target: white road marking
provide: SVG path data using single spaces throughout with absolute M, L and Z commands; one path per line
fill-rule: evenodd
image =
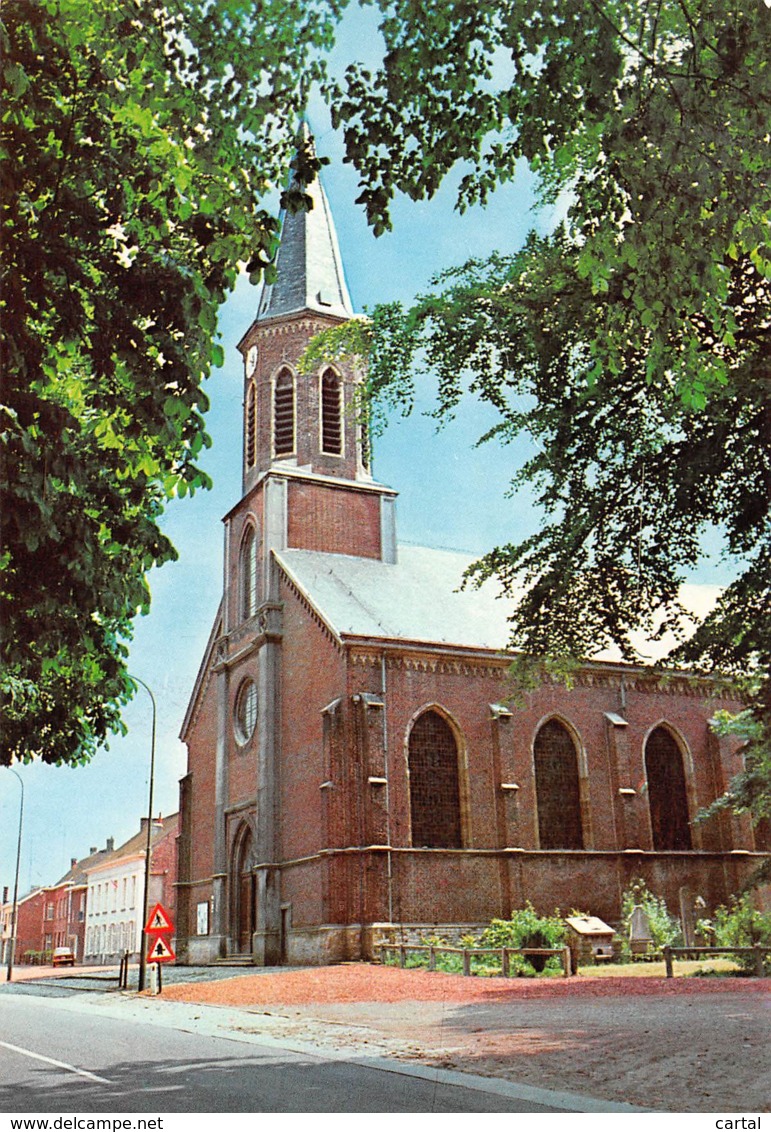
M 4 1041 L 0 1041 L 0 1046 L 15 1052 L 31 1058 L 71 1072 L 83 1077 L 100 1083 L 111 1084 L 109 1080 L 82 1069 L 76 1067 L 70 1064 L 62 1062 Z

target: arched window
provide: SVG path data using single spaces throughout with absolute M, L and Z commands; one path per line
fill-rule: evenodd
M 242 621 L 250 618 L 256 613 L 257 605 L 258 553 L 258 542 L 255 528 L 249 525 L 243 537 L 239 559 L 240 613 Z
M 329 369 L 324 372 L 321 381 L 321 447 L 323 453 L 338 456 L 342 454 L 342 442 L 343 438 L 342 423 L 342 384 L 338 375 L 333 370 Z
M 441 848 L 460 848 L 462 843 L 461 828 L 460 791 L 457 744 L 452 730 L 446 720 L 436 711 L 430 710 L 423 713 L 416 721 L 410 733 L 408 758 L 409 766 L 412 845 L 418 847 Z
M 534 762 L 540 849 L 583 849 L 583 838 L 577 754 L 574 742 L 566 727 L 557 720 L 549 720 L 537 732 L 534 747 Z
M 257 395 L 254 383 L 250 383 L 247 391 L 245 407 L 245 461 L 247 469 L 254 467 L 256 460 L 257 405 Z
M 692 848 L 685 776 L 682 754 L 672 734 L 664 727 L 657 727 L 649 736 L 645 746 L 645 766 L 654 850 L 688 850 Z
M 282 368 L 276 378 L 274 388 L 274 455 L 279 456 L 288 456 L 293 454 L 295 449 L 295 398 L 294 381 L 291 371 L 287 368 Z

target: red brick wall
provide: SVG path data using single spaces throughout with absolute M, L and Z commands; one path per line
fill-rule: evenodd
M 177 879 L 177 846 L 178 824 L 176 820 L 171 823 L 167 820 L 163 827 L 168 829 L 161 838 L 152 845 L 151 858 L 150 903 L 160 902 L 171 915 L 172 920 L 176 925 L 177 890 L 175 886 Z
M 329 778 L 330 770 L 325 760 L 323 719 L 321 709 L 345 694 L 345 675 L 344 660 L 339 647 L 295 593 L 290 584 L 284 580 L 281 591 L 284 608 L 284 628 L 282 677 L 280 845 L 284 859 L 291 859 L 317 852 L 327 845 L 321 809 L 324 803 L 322 786 Z M 335 782 L 334 791 L 339 792 L 340 784 Z
M 45 921 L 46 905 L 51 899 L 49 894 L 42 891 L 33 895 L 26 900 L 17 904 L 16 936 L 15 961 L 23 964 L 26 951 L 42 951 L 44 947 L 44 938 L 46 934 L 51 934 L 53 921 Z
M 188 770 L 191 775 L 189 787 L 190 828 L 192 832 L 189 842 L 190 880 L 210 877 L 214 867 L 213 857 L 215 818 L 215 759 L 217 736 L 217 676 L 209 675 L 200 700 L 187 738 L 188 752 Z
M 289 485 L 288 512 L 288 545 L 294 548 L 323 551 L 378 559 L 381 554 L 380 496 L 372 492 L 333 487 L 313 482 L 291 481 Z

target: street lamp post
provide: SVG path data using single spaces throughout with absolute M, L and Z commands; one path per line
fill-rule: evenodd
M 24 799 L 24 786 L 23 781 L 18 773 L 12 769 L 8 768 L 20 783 L 21 791 L 19 814 L 18 835 L 12 912 L 7 971 L 7 982 L 12 981 L 13 966 L 16 941 L 16 933 L 18 898 L 18 889 L 23 821 Z
M 151 850 L 155 752 L 156 728 L 156 703 L 154 695 L 148 685 L 137 676 L 130 677 L 145 689 L 150 697 L 152 705 L 152 721 L 148 808 L 145 855 L 143 911 L 141 928 L 140 959 L 138 990 L 144 991 L 146 983 L 147 961 L 144 934 L 144 928 L 147 922 L 149 910 L 149 893 L 151 862 Z

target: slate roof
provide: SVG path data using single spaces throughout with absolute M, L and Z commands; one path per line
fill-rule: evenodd
M 291 213 L 284 210 L 281 215 L 281 238 L 276 260 L 277 277 L 275 283 L 263 285 L 257 312 L 257 321 L 309 310 L 322 312 L 349 319 L 354 313 L 345 278 L 335 227 L 321 180 L 318 176 L 316 181 L 304 189 L 313 202 L 310 211 Z
M 101 868 L 129 857 L 136 855 L 144 855 L 147 841 L 146 831 L 140 827 L 140 831 L 135 834 L 112 852 L 103 854 L 89 866 L 90 870 Z M 151 848 L 164 837 L 177 831 L 179 817 L 179 813 L 170 815 L 153 820 L 151 835 Z
M 477 589 L 470 587 L 460 592 L 464 571 L 474 560 L 473 554 L 401 544 L 396 565 L 371 559 L 303 550 L 273 551 L 281 568 L 337 637 L 371 638 L 497 651 L 508 649 L 511 601 L 501 596 L 500 586 L 492 579 Z M 685 586 L 680 596 L 688 609 L 701 616 L 715 603 L 719 587 Z M 640 639 L 636 644 L 644 660 L 659 660 L 672 646 L 675 641 L 649 642 Z M 617 662 L 621 657 L 610 649 L 592 658 L 599 661 Z
M 52 887 L 58 887 L 65 884 L 78 885 L 86 884 L 87 879 L 87 870 L 109 856 L 112 851 L 106 848 L 103 848 L 76 862 Z

